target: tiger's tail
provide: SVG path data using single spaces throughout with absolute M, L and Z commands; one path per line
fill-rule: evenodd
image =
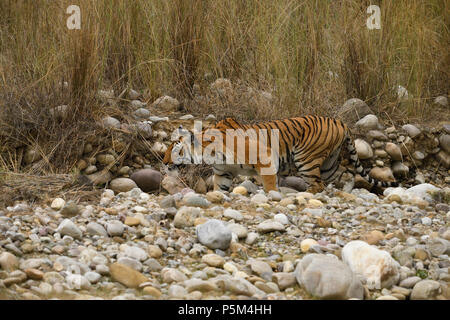
M 356 149 L 354 145 L 354 142 L 348 134 L 345 141 L 346 143 L 347 149 L 350 155 L 350 161 L 355 168 L 357 173 L 360 175 L 372 185 L 381 188 L 396 187 L 400 185 L 396 182 L 390 182 L 382 181 L 375 179 L 370 176 L 368 171 L 362 166 L 357 154 Z

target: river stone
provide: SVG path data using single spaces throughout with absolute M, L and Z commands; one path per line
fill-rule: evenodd
M 399 162 L 394 162 L 394 164 L 392 166 L 392 171 L 395 177 L 405 177 L 407 176 L 409 172 L 409 168 L 401 162 L 397 161 Z
M 267 203 L 269 199 L 263 194 L 256 194 L 251 198 L 251 202 L 258 204 L 260 204 Z
M 70 220 L 68 219 L 64 219 L 59 226 L 57 230 L 61 235 L 67 235 L 77 239 L 81 239 L 82 237 L 82 233 L 78 226 Z
M 12 254 L 8 252 L 4 252 L 0 254 L 0 265 L 1 269 L 8 271 L 8 272 L 14 270 L 18 268 L 19 264 L 19 260 Z
M 235 187 L 232 191 L 233 193 L 243 195 L 247 195 L 248 191 L 247 190 L 244 186 L 239 186 Z
M 361 139 L 355 139 L 354 143 L 355 145 L 356 151 L 358 155 L 359 159 L 369 159 L 373 157 L 373 151 L 370 145 L 365 141 Z
M 130 288 L 138 288 L 140 284 L 149 281 L 144 275 L 130 267 L 118 263 L 114 263 L 109 266 L 110 273 L 113 280 L 118 282 Z
M 113 191 L 117 193 L 122 192 L 127 192 L 133 189 L 138 187 L 136 183 L 132 179 L 126 178 L 116 178 L 111 181 L 109 186 Z
M 209 201 L 213 203 L 221 203 L 224 198 L 224 194 L 222 192 L 218 191 L 211 191 L 213 192 L 208 192 L 206 195 L 206 199 Z
M 441 292 L 440 283 L 436 281 L 430 280 L 423 280 L 415 284 L 415 285 L 411 293 L 410 299 L 413 300 L 434 300 L 440 293 Z
M 370 114 L 373 114 L 372 110 L 368 106 L 365 102 L 360 99 L 356 98 L 352 98 L 347 100 L 340 109 L 338 113 L 338 118 L 342 119 L 346 123 L 351 126 L 352 126 L 360 119 Z
M 191 207 L 195 207 L 206 208 L 210 206 L 211 204 L 208 200 L 202 197 L 197 194 L 193 193 L 189 193 L 184 196 L 182 201 L 183 205 Z
M 133 173 L 130 177 L 141 190 L 145 192 L 149 192 L 159 190 L 161 184 L 163 180 L 161 173 L 155 170 L 151 169 L 142 169 Z
M 259 289 L 246 279 L 239 277 L 235 277 L 228 275 L 220 275 L 209 280 L 213 281 L 220 288 L 225 291 L 229 291 L 236 295 L 240 295 L 252 297 L 253 296 L 262 298 L 266 294 L 261 290 Z
M 439 137 L 439 139 L 440 147 L 448 153 L 450 153 L 450 135 L 448 134 L 444 134 Z
M 224 266 L 225 260 L 224 258 L 216 254 L 205 254 L 207 255 L 203 255 L 201 261 L 205 263 L 210 266 L 220 268 Z
M 250 267 L 252 271 L 264 279 L 268 281 L 271 281 L 273 272 L 272 269 L 269 264 L 263 261 L 259 260 L 252 259 L 250 263 Z
M 239 185 L 242 186 L 246 189 L 248 193 L 253 194 L 257 192 L 258 188 L 254 183 L 249 180 L 246 180 Z
M 187 280 L 187 276 L 185 274 L 178 270 L 173 268 L 164 268 L 161 272 L 161 276 L 163 280 L 163 282 L 169 284 L 173 282 L 182 282 Z
M 443 150 L 442 150 L 435 154 L 436 160 L 447 169 L 450 169 L 450 153 L 448 153 Z
M 103 117 L 102 122 L 103 126 L 107 128 L 111 128 L 120 129 L 121 123 L 120 125 L 120 121 L 113 117 L 108 116 L 104 118 Z
M 421 130 L 419 129 L 415 126 L 411 124 L 407 124 L 403 126 L 402 125 L 402 129 L 406 131 L 411 138 L 414 138 L 421 134 Z
M 122 236 L 123 233 L 125 228 L 122 222 L 118 221 L 112 221 L 107 223 L 107 233 L 111 236 Z
M 54 210 L 59 210 L 64 207 L 64 206 L 66 202 L 61 198 L 56 198 L 52 201 L 51 206 L 51 208 Z
M 90 222 L 86 227 L 86 231 L 91 235 L 95 235 L 105 237 L 107 237 L 107 232 L 103 226 L 98 223 L 94 222 Z
M 350 268 L 354 272 L 362 276 L 366 279 L 367 287 L 370 289 L 375 289 L 389 288 L 396 284 L 400 277 L 399 269 L 400 267 L 399 263 L 393 259 L 387 251 L 380 250 L 374 246 L 370 245 L 363 241 L 358 240 L 354 241 L 351 241 L 345 245 L 342 251 L 342 259 Z
M 272 220 L 267 220 L 263 222 L 262 222 L 256 226 L 257 231 L 261 233 L 267 233 L 277 231 L 284 232 L 285 230 L 285 226 L 279 222 Z
M 136 118 L 143 119 L 147 119 L 150 115 L 150 111 L 148 109 L 144 108 L 139 108 L 133 113 Z
M 117 263 L 130 267 L 135 270 L 140 272 L 141 270 L 142 272 L 142 263 L 139 261 L 135 259 L 128 257 L 120 257 L 117 261 Z
M 176 202 L 173 196 L 171 195 L 167 195 L 169 196 L 165 196 L 160 202 L 160 207 L 163 208 L 175 208 L 176 206 Z
M 356 122 L 355 126 L 360 129 L 364 131 L 374 130 L 378 129 L 379 125 L 378 119 L 375 115 L 371 114 L 370 114 L 368 115 L 367 115 L 358 121 Z
M 402 159 L 402 155 L 400 147 L 399 148 L 396 144 L 389 142 L 387 142 L 385 148 L 386 151 L 393 160 L 397 161 L 401 161 Z
M 233 219 L 236 221 L 241 221 L 243 220 L 243 216 L 239 211 L 229 208 L 225 210 L 223 214 L 225 218 Z
M 167 176 L 162 180 L 161 184 L 164 189 L 170 194 L 173 194 L 181 192 L 185 187 L 179 179 L 175 177 L 171 176 Z
M 401 281 L 399 284 L 400 287 L 407 288 L 409 289 L 414 287 L 419 281 L 423 281 L 422 280 L 421 278 L 417 276 L 412 276 L 414 277 L 409 277 Z
M 206 246 L 211 249 L 217 249 L 226 250 L 229 246 L 232 238 L 232 234 L 230 230 L 220 221 L 215 219 L 211 219 L 206 222 L 196 227 L 196 234 L 198 239 L 200 243 Z
M 308 254 L 298 263 L 295 271 L 295 275 L 298 283 L 302 286 L 311 294 L 316 297 L 323 299 L 351 299 L 349 298 L 363 299 L 364 295 L 364 289 L 359 279 L 355 276 L 347 265 L 335 258 L 330 256 L 318 254 Z
M 227 225 L 227 228 L 239 238 L 237 239 L 242 239 L 247 237 L 248 233 L 248 229 L 244 226 L 240 224 L 232 223 L 231 223 Z
M 183 206 L 178 210 L 176 214 L 173 222 L 175 227 L 178 228 L 190 227 L 194 225 L 194 223 L 195 219 L 199 217 L 201 213 L 201 209 L 196 207 L 189 207 Z
M 159 109 L 157 110 L 168 111 L 178 111 L 180 104 L 180 102 L 176 99 L 169 96 L 162 96 L 157 99 L 153 102 L 152 107 Z
M 370 170 L 369 174 L 371 177 L 381 181 L 395 181 L 392 170 L 388 167 L 381 168 L 379 167 L 375 167 Z

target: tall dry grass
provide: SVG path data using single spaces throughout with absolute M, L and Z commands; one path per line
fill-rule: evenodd
M 401 0 L 381 1 L 339 0 L 220 1 L 210 0 L 158 0 L 138 1 L 116 0 L 76 0 L 81 9 L 81 30 L 68 30 L 66 26 L 66 8 L 75 1 L 21 0 L 1 0 L 0 8 L 0 132 L 9 139 L 2 145 L 56 143 L 53 154 L 70 154 L 77 146 L 77 140 L 96 118 L 106 111 L 94 97 L 99 88 L 114 88 L 116 96 L 128 87 L 147 91 L 149 101 L 166 93 L 188 102 L 187 111 L 201 113 L 215 111 L 222 116 L 239 114 L 243 118 L 278 118 L 312 113 L 330 115 L 348 98 L 357 97 L 365 101 L 379 114 L 385 114 L 394 119 L 420 119 L 429 115 L 429 106 L 434 96 L 449 93 L 449 2 L 444 0 Z M 258 107 L 248 99 L 225 101 L 221 104 L 196 103 L 193 87 L 197 83 L 203 91 L 217 77 L 226 77 L 236 83 L 271 92 L 275 100 L 270 107 Z M 372 3 L 381 7 L 381 30 L 368 30 L 366 26 L 367 8 Z M 62 121 L 49 116 L 49 107 L 68 104 L 72 111 Z M 412 97 L 408 102 L 399 102 L 393 89 L 397 84 L 406 87 Z

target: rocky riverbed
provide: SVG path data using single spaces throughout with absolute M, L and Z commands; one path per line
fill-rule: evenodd
M 210 192 L 200 195 L 187 187 L 173 194 L 147 194 L 137 187 L 122 193 L 105 188 L 99 202 L 74 203 L 57 197 L 49 204 L 20 203 L 0 211 L 0 299 L 287 299 L 449 299 L 450 209 L 448 202 L 450 191 L 448 187 L 438 188 L 426 183 L 409 188 L 388 188 L 380 196 L 363 189 L 354 189 L 349 193 L 330 187 L 321 193 L 313 195 L 284 187 L 278 192 L 265 193 L 250 181 L 245 181 L 231 192 Z
M 210 174 L 194 171 L 189 177 L 166 174 L 160 165 L 161 158 L 173 138 L 172 133 L 180 124 L 191 129 L 194 120 L 202 120 L 206 126 L 215 122 L 215 115 L 209 115 L 200 119 L 182 112 L 182 103 L 169 96 L 163 96 L 150 103 L 138 92 L 130 90 L 126 99 L 110 90 L 99 90 L 99 100 L 106 105 L 120 105 L 127 117 L 106 116 L 98 121 L 94 133 L 80 143 L 72 172 L 79 177 L 77 184 L 101 188 L 101 198 L 75 202 L 64 192 L 54 195 L 59 186 L 52 186 L 50 201 L 38 194 L 50 192 L 48 188 L 26 188 L 26 177 L 18 187 L 8 181 L 0 190 L 14 203 L 0 209 L 0 299 L 347 299 L 449 299 L 450 209 L 450 124 L 447 119 L 429 127 L 414 123 L 395 126 L 385 123 L 360 99 L 351 99 L 345 102 L 336 115 L 353 129 L 357 154 L 372 177 L 385 181 L 398 180 L 403 187 L 386 189 L 379 195 L 367 191 L 367 182 L 357 175 L 353 181 L 346 172 L 340 181 L 315 195 L 304 192 L 306 185 L 299 177 L 288 177 L 280 182 L 280 192 L 264 193 L 256 181 L 236 179 L 232 192 L 211 192 Z M 248 100 L 271 106 L 274 98 L 270 93 L 247 88 L 239 88 L 226 79 L 216 79 L 205 96 L 196 94 L 194 103 L 232 98 L 238 89 L 250 96 Z M 16 142 L 12 145 L 19 156 L 18 165 L 26 172 L 41 174 L 47 163 L 39 148 Z M 71 109 L 63 105 L 50 110 L 53 117 L 64 117 Z M 448 110 L 448 99 L 442 96 L 435 99 L 434 106 Z M 32 193 L 35 201 L 14 201 Z M 344 159 L 341 170 L 348 164 Z

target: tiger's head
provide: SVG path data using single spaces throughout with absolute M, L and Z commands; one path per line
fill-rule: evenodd
M 192 158 L 194 143 L 196 140 L 195 134 L 194 134 L 180 126 L 176 133 L 175 131 L 176 136 L 173 142 L 169 146 L 166 151 L 162 163 L 167 166 L 169 170 L 175 169 L 181 165 L 194 163 L 194 160 Z

